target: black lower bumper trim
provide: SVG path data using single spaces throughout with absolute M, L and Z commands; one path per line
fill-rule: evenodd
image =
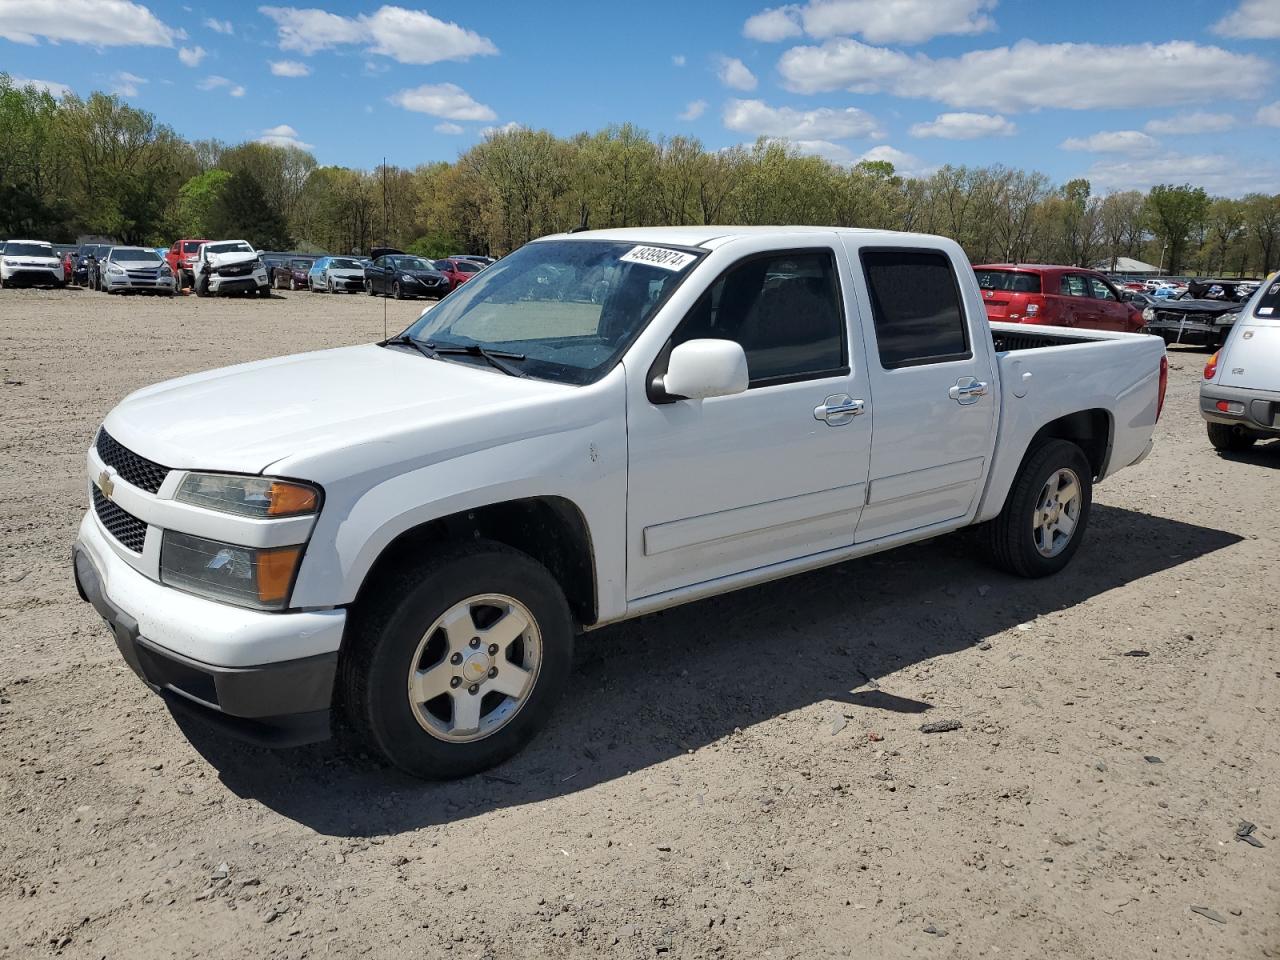
M 105 596 L 97 570 L 84 550 L 76 549 L 73 556 L 77 590 L 108 623 L 120 653 L 130 668 L 174 709 L 195 716 L 233 736 L 262 745 L 289 746 L 326 740 L 330 735 L 330 707 L 337 664 L 337 652 L 250 667 L 223 667 L 196 661 L 159 646 L 140 635 L 137 620 L 120 610 Z

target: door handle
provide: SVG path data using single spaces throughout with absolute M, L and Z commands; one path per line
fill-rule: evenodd
M 974 404 L 980 397 L 987 395 L 988 384 L 971 376 L 960 378 L 948 391 L 949 397 L 962 405 Z
M 838 394 L 827 397 L 824 403 L 813 410 L 814 419 L 825 422 L 830 426 L 838 426 L 848 422 L 853 418 L 863 413 L 865 408 L 864 400 L 858 399 L 852 399 L 848 394 Z

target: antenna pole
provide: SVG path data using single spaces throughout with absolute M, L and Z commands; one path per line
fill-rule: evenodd
M 383 247 L 388 246 L 387 232 L 388 212 L 386 174 L 386 159 L 385 154 L 382 160 L 382 178 L 383 222 Z M 384 287 L 383 295 L 384 315 L 384 342 L 388 337 L 387 301 L 388 295 Z

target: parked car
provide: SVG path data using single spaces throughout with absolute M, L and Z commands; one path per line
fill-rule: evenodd
M 496 258 L 483 255 L 454 254 L 445 259 L 462 260 L 468 260 L 479 264 L 482 266 L 486 266 L 496 262 Z
M 448 258 L 440 260 L 433 261 L 434 268 L 445 276 L 449 282 L 449 290 L 451 291 L 480 272 L 483 267 L 479 264 L 471 260 L 459 258 Z
M 399 253 L 383 253 L 374 257 L 369 266 L 365 268 L 365 290 L 370 295 L 390 295 L 397 299 L 424 297 L 442 297 L 450 291 L 450 283 L 447 277 L 433 266 L 431 262 L 420 257 Z
M 308 288 L 308 274 L 314 262 L 308 258 L 291 258 L 275 268 L 272 275 L 272 285 L 278 289 L 300 290 Z
M 6 241 L 4 250 L 0 257 L 0 286 L 43 286 L 62 287 L 66 284 L 61 260 L 50 243 L 43 241 L 18 239 Z
M 1240 310 L 1240 318 L 1228 332 L 1222 346 L 1206 363 L 1200 390 L 1200 408 L 1211 444 L 1220 451 L 1242 451 L 1261 439 L 1280 437 L 1280 272 L 1269 279 Z
M 208 240 L 191 238 L 178 240 L 173 243 L 165 255 L 165 259 L 174 275 L 178 280 L 180 290 L 189 288 L 192 284 L 194 264 L 198 257 L 199 247 Z
M 93 288 L 95 277 L 97 260 L 105 256 L 111 246 L 92 243 L 86 243 L 79 247 L 73 259 L 74 268 L 71 282 L 83 286 Z
M 325 292 L 330 293 L 347 292 L 358 293 L 364 289 L 365 268 L 358 259 L 350 257 L 339 257 L 325 256 L 314 262 L 308 274 L 307 285 L 312 292 Z
M 1206 278 L 1192 281 L 1183 294 L 1158 299 L 1143 310 L 1144 319 L 1150 332 L 1163 338 L 1167 344 L 1187 344 L 1216 349 L 1224 343 L 1241 311 L 1241 301 L 1249 299 L 1245 290 L 1257 290 L 1254 281 L 1219 280 Z
M 524 245 L 387 341 L 238 365 L 135 392 L 108 414 L 86 461 L 92 502 L 73 550 L 78 591 L 108 621 L 126 663 L 170 702 L 261 739 L 295 743 L 327 737 L 334 704 L 356 735 L 406 772 L 435 778 L 471 774 L 511 756 L 543 726 L 570 679 L 575 632 L 975 525 L 975 539 L 995 565 L 1023 577 L 1049 576 L 1065 568 L 1087 532 L 1093 485 L 1148 455 L 1168 376 L 1163 344 L 1155 337 L 987 322 L 982 293 L 960 245 L 941 237 L 831 228 L 676 228 L 607 230 L 550 237 Z
M 101 287 L 107 294 L 124 293 L 147 293 L 174 296 L 178 291 L 176 278 L 168 262 L 153 248 L 116 246 L 111 248 L 101 266 Z
M 1140 309 L 1127 302 L 1105 276 L 1096 271 L 1073 267 L 1032 264 L 987 264 L 974 267 L 989 320 L 1137 333 L 1144 325 Z
M 255 293 L 264 298 L 270 296 L 271 286 L 265 268 L 254 247 L 245 240 L 206 241 L 199 248 L 193 268 L 193 287 L 197 296 L 204 296 L 231 293 Z

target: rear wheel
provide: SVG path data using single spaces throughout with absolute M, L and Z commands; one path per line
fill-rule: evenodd
M 1018 576 L 1036 578 L 1056 573 L 1067 565 L 1084 538 L 1092 502 L 1092 467 L 1080 447 L 1068 441 L 1055 439 L 1047 442 L 1027 455 L 1000 514 L 980 527 L 977 532 L 988 559 L 997 567 Z
M 478 541 L 444 549 L 429 561 L 388 580 L 360 610 L 339 673 L 343 714 L 355 732 L 378 749 L 392 763 L 415 776 L 444 779 L 469 775 L 497 764 L 519 750 L 547 721 L 568 679 L 572 660 L 573 624 L 562 590 L 546 568 L 525 554 L 491 541 Z
M 1208 437 L 1211 444 L 1216 450 L 1226 452 L 1239 452 L 1251 448 L 1256 442 L 1257 438 L 1236 425 L 1209 422 L 1206 424 Z

